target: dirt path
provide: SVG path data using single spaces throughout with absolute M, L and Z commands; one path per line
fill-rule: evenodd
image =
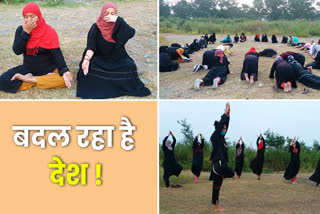
M 256 176 L 251 173 L 244 173 L 240 179 L 225 179 L 220 192 L 220 205 L 227 210 L 225 213 L 247 214 L 264 213 L 268 214 L 273 213 L 286 213 L 290 214 L 297 213 L 301 214 L 306 213 L 319 213 L 320 207 L 320 187 L 316 187 L 311 184 L 308 179 L 311 174 L 298 174 L 297 179 L 298 184 L 293 185 L 282 178 L 283 174 L 262 174 L 262 180 L 258 181 Z M 209 174 L 206 172 L 201 174 L 199 183 L 183 184 L 183 188 L 172 188 L 166 189 L 160 186 L 160 214 L 176 214 L 181 213 L 185 214 L 204 213 L 215 213 L 211 204 L 212 182 L 208 180 Z
M 275 79 L 273 80 L 268 77 L 274 58 L 261 57 L 259 61 L 259 81 L 252 87 L 243 81 L 240 81 L 240 75 L 243 63 L 244 55 L 253 45 L 257 50 L 259 52 L 267 48 L 275 49 L 278 53 L 282 53 L 286 51 L 292 51 L 301 53 L 306 56 L 306 64 L 313 61 L 308 54 L 295 48 L 289 47 L 283 44 L 261 43 L 257 43 L 253 41 L 254 36 L 248 36 L 248 42 L 235 44 L 234 48 L 232 50 L 235 55 L 227 57 L 231 64 L 229 65 L 230 71 L 234 73 L 227 76 L 227 80 L 222 86 L 215 90 L 210 87 L 202 87 L 200 91 L 195 91 L 193 88 L 194 80 L 197 78 L 203 78 L 208 71 L 202 70 L 196 73 L 192 72 L 193 66 L 202 62 L 202 56 L 205 51 L 216 48 L 224 37 L 223 35 L 217 35 L 218 42 L 214 45 L 210 44 L 207 49 L 203 49 L 191 55 L 193 62 L 189 63 L 181 63 L 180 67 L 177 71 L 165 73 L 160 73 L 160 98 L 167 99 L 320 99 L 320 90 L 311 89 L 310 94 L 302 94 L 303 90 L 306 87 L 298 82 L 298 89 L 294 89 L 289 95 L 283 92 L 277 93 L 272 90 L 272 86 L 275 86 Z M 159 45 L 168 45 L 174 42 L 179 43 L 183 45 L 187 43 L 189 44 L 196 38 L 200 38 L 200 35 L 187 35 L 163 34 L 167 41 Z M 309 42 L 313 39 L 317 42 L 318 38 L 299 38 L 302 41 Z M 320 74 L 320 70 L 314 70 L 314 73 L 319 76 Z M 277 39 L 281 42 L 282 37 Z
M 157 0 L 147 0 L 149 1 L 124 2 L 118 4 L 119 16 L 123 16 L 127 23 L 136 29 L 136 35 L 126 45 L 127 52 L 136 62 L 140 76 L 145 85 L 152 91 L 152 95 L 143 98 L 152 99 L 157 97 Z M 59 36 L 60 45 L 69 69 L 75 74 L 78 72 L 79 62 L 86 44 L 88 31 L 100 13 L 102 4 L 93 3 L 83 7 L 66 7 L 42 8 L 42 13 L 47 23 L 56 29 Z M 22 22 L 22 17 L 21 12 L 24 5 L 13 6 L 9 6 L 1 4 L 0 11 L 0 74 L 15 66 L 22 64 L 22 56 L 17 56 L 13 53 L 12 48 L 15 30 Z M 15 94 L 11 94 L 0 92 L 0 99 L 76 99 L 76 81 L 74 78 L 74 83 L 71 89 L 56 89 L 44 90 L 35 88 Z M 122 98 L 136 99 L 135 97 L 120 97 Z

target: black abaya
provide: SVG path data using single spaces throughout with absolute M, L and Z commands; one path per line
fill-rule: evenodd
M 320 159 L 319 159 L 316 170 L 315 171 L 311 177 L 308 179 L 316 183 L 317 187 L 320 183 Z
M 174 154 L 174 150 L 176 142 L 176 140 L 174 136 L 171 148 L 172 146 L 172 150 L 168 149 L 167 145 L 166 147 L 166 142 L 168 138 L 168 136 L 166 136 L 163 141 L 162 145 L 162 149 L 164 153 L 164 159 L 163 163 L 164 173 L 163 178 L 166 183 L 167 188 L 168 187 L 169 181 L 169 177 L 173 175 L 177 176 L 177 178 L 180 174 L 183 168 L 182 167 L 177 161 Z
M 247 56 L 246 54 L 243 64 L 242 71 L 240 75 L 241 80 L 245 80 L 245 76 L 244 78 L 245 73 L 247 73 L 249 77 L 253 76 L 257 82 L 258 78 L 258 65 L 259 57 L 258 59 L 257 55 L 248 54 Z
M 213 57 L 215 57 L 213 61 L 214 65 L 203 79 L 204 86 L 209 86 L 213 85 L 213 81 L 215 78 L 220 77 L 221 79 L 219 85 L 223 84 L 227 79 L 227 75 L 230 73 L 228 65 L 231 63 L 228 61 L 226 56 L 223 57 L 223 63 L 221 64 L 219 60 L 220 60 L 220 58 L 216 56 Z
M 274 78 L 274 71 L 276 76 L 277 87 L 282 88 L 281 85 L 282 83 L 286 83 L 289 81 L 292 83 L 292 87 L 297 88 L 296 82 L 296 78 L 295 73 L 291 65 L 286 61 L 282 59 L 279 59 L 274 62 L 270 72 L 269 78 Z
M 292 179 L 294 177 L 298 174 L 300 166 L 300 146 L 299 142 L 296 142 L 296 153 L 294 150 L 294 145 L 290 146 L 289 151 L 291 153 L 290 160 L 289 164 L 285 171 L 284 176 L 285 179 L 288 180 Z
M 240 177 L 242 173 L 244 162 L 244 148 L 245 150 L 244 144 L 242 144 L 238 143 L 236 146 L 236 154 L 235 167 L 235 171 L 237 175 L 238 176 Z
M 259 57 L 263 56 L 268 57 L 272 57 L 278 54 L 277 53 L 275 50 L 271 49 L 264 49 L 261 53 L 260 51 L 258 55 Z
M 254 174 L 261 175 L 263 170 L 264 158 L 265 146 L 265 142 L 263 137 L 258 137 L 257 141 L 256 143 L 258 148 L 256 157 L 252 160 L 250 164 L 250 168 L 251 168 Z M 260 139 L 262 140 L 263 144 L 263 145 L 259 150 L 259 145 Z
M 138 97 L 146 96 L 151 94 L 150 90 L 144 86 L 138 75 L 136 65 L 134 61 L 127 53 L 125 49 L 125 45 L 129 39 L 133 37 L 136 31 L 126 23 L 123 18 L 118 17 L 113 30 L 112 37 L 117 43 L 106 41 L 103 37 L 96 23 L 93 24 L 88 34 L 87 46 L 84 52 L 79 66 L 80 68 L 77 77 L 78 82 L 77 85 L 77 96 L 86 99 L 95 99 L 112 98 L 126 95 L 133 96 L 140 96 Z M 91 50 L 95 53 L 90 60 L 89 71 L 87 75 L 84 75 L 82 68 L 82 63 L 88 49 Z
M 262 42 L 268 42 L 268 40 L 267 35 L 263 35 L 261 41 Z
M 272 35 L 272 43 L 278 43 L 277 37 L 274 35 Z
M 281 42 L 281 43 L 286 44 L 288 41 L 288 37 L 286 37 L 284 36 Z
M 211 34 L 208 40 L 208 42 L 212 42 L 210 43 L 214 44 L 216 40 L 216 36 L 214 32 L 212 35 Z
M 201 143 L 202 144 L 198 143 L 198 137 L 196 137 L 193 142 L 193 148 L 192 146 L 193 152 L 193 157 L 191 170 L 194 175 L 198 177 L 200 176 L 203 164 L 203 153 L 204 143 L 204 139 L 201 139 Z

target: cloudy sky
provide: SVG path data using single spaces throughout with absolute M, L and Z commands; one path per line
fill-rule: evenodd
M 273 132 L 279 133 L 280 135 L 292 137 L 296 136 L 300 139 L 306 142 L 308 146 L 313 145 L 313 139 L 320 141 L 320 101 L 264 101 L 230 101 L 231 109 L 230 124 L 228 132 L 226 136 L 231 140 L 238 140 L 241 135 L 247 145 L 255 145 L 256 138 L 259 134 L 264 132 L 270 128 Z M 219 120 L 221 116 L 224 112 L 226 101 L 160 101 L 159 106 L 159 135 L 161 140 L 167 135 L 170 129 L 174 133 L 178 140 L 184 138 L 180 132 L 180 126 L 177 121 L 185 118 L 191 124 L 195 135 L 201 132 L 208 141 L 214 129 L 213 124 L 215 120 Z

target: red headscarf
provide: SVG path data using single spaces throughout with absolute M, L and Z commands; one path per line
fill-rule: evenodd
M 262 149 L 263 147 L 263 141 L 260 141 L 258 145 L 258 150 Z
M 293 152 L 296 153 L 298 152 L 298 148 L 296 148 L 296 144 L 294 144 L 293 147 Z
M 220 50 L 216 50 L 215 52 L 215 56 L 221 57 L 220 58 L 220 63 L 222 64 L 223 63 L 224 51 Z
M 27 13 L 31 13 L 38 16 L 40 18 L 39 19 L 36 23 L 37 25 L 30 33 L 31 36 L 27 44 L 26 49 L 26 54 L 29 55 L 34 55 L 38 53 L 38 49 L 39 47 L 47 49 L 52 49 L 59 48 L 59 41 L 58 36 L 56 32 L 51 26 L 47 25 L 45 21 L 42 16 L 39 6 L 35 3 L 30 3 L 26 4 L 23 10 L 23 15 L 24 17 Z
M 245 55 L 245 56 L 249 53 L 257 53 L 255 47 L 251 47 L 251 48 Z
M 96 23 L 101 32 L 102 35 L 105 40 L 114 43 L 116 43 L 116 41 L 112 39 L 112 35 L 115 24 L 114 22 L 107 22 L 103 19 L 106 15 L 106 11 L 108 8 L 112 8 L 115 10 L 115 14 L 117 14 L 117 6 L 115 3 L 111 2 L 108 2 L 104 4 L 100 15 L 97 19 Z
M 260 38 L 259 37 L 259 34 L 257 32 L 256 37 Z

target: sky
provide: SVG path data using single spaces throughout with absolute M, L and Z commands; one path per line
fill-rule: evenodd
M 250 6 L 253 6 L 253 0 L 237 0 L 238 3 L 239 1 L 239 5 L 246 4 Z M 166 3 L 167 1 L 170 5 L 173 4 L 173 5 L 177 3 L 179 0 L 165 0 Z M 187 2 L 191 2 L 191 0 L 186 0 Z
M 283 136 L 288 136 L 292 138 L 295 136 L 304 141 L 308 146 L 312 146 L 314 138 L 320 142 L 320 128 L 319 124 L 320 118 L 320 101 L 281 101 L 257 100 L 255 101 L 230 101 L 231 111 L 229 129 L 226 136 L 232 141 L 237 141 L 241 135 L 245 144 L 254 147 L 258 135 L 265 132 L 269 129 Z M 214 129 L 213 125 L 215 120 L 220 120 L 221 116 L 224 112 L 226 101 L 160 101 L 159 106 L 159 144 L 164 137 L 168 135 L 169 129 L 173 132 L 178 141 L 183 139 L 183 135 L 180 132 L 181 126 L 176 122 L 185 118 L 191 125 L 195 135 L 202 133 L 208 142 Z

